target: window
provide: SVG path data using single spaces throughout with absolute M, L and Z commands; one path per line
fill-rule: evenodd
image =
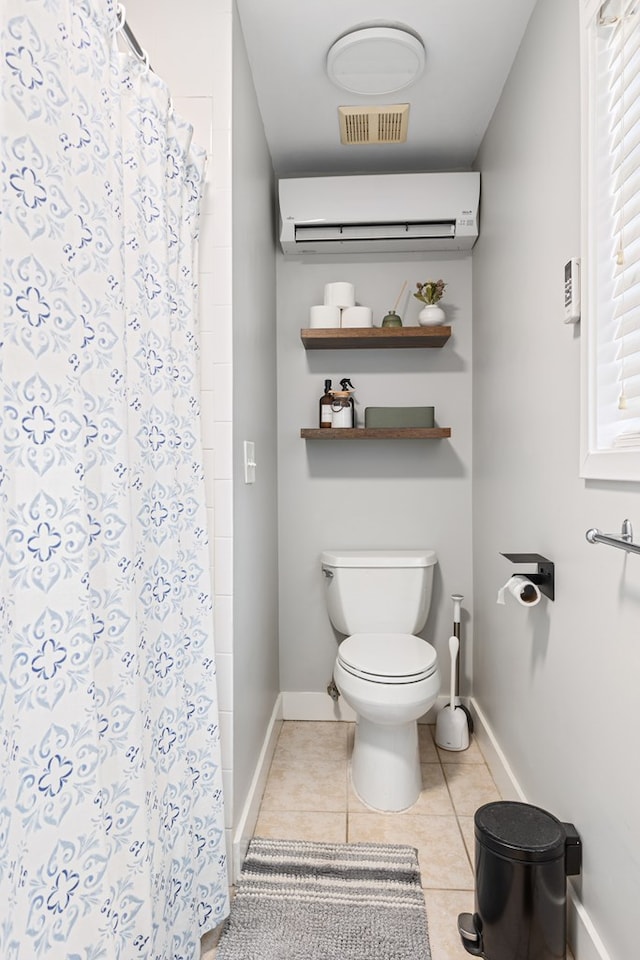
M 583 380 L 582 477 L 640 481 L 640 0 L 581 0 L 583 116 L 583 248 L 582 255 Z

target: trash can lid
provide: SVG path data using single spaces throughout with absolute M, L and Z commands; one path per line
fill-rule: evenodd
M 556 859 L 565 854 L 566 834 L 563 824 L 555 817 L 543 809 L 524 803 L 512 801 L 499 801 L 486 804 L 476 811 L 474 819 L 476 840 L 489 849 L 509 859 L 527 862 L 543 862 Z

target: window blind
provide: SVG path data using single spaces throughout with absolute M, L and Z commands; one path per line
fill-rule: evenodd
M 640 15 L 640 0 L 612 0 L 601 7 L 598 28 L 600 34 L 598 76 L 602 96 L 598 96 L 601 157 L 604 188 L 600 200 L 602 219 L 599 247 L 598 362 L 598 427 L 600 448 L 640 448 Z

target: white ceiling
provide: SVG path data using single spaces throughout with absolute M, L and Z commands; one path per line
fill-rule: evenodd
M 351 173 L 469 169 L 473 161 L 504 84 L 536 0 L 236 0 L 240 16 L 266 134 L 277 176 Z M 395 94 L 372 98 L 347 93 L 334 85 L 324 72 L 327 53 L 334 40 L 353 28 L 368 25 L 394 25 L 407 27 L 422 38 L 426 51 L 425 71 L 416 82 Z M 341 145 L 339 136 L 338 105 L 392 104 L 410 103 L 408 142 L 403 144 Z

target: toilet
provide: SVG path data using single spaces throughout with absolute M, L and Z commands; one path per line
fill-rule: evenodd
M 424 627 L 430 607 L 436 553 L 431 549 L 407 550 L 326 550 L 321 555 L 327 609 L 332 625 L 345 637 L 339 645 L 334 671 L 334 681 L 340 693 L 358 716 L 351 765 L 352 782 L 357 795 L 367 806 L 380 811 L 401 811 L 415 803 L 421 791 L 421 771 L 418 744 L 417 720 L 429 710 L 439 693 L 440 681 L 436 652 L 432 645 L 415 635 Z

